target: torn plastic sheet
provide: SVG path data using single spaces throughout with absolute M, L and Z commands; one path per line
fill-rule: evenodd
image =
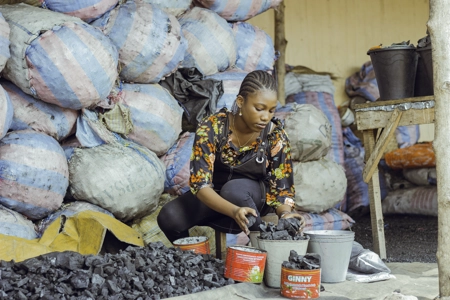
M 348 269 L 347 271 L 346 280 L 361 283 L 368 283 L 387 280 L 391 279 L 395 279 L 397 278 L 393 275 L 386 272 L 381 272 L 372 274 L 368 274 L 362 273 Z

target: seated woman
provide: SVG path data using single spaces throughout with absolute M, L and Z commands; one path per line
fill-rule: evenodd
M 303 216 L 293 212 L 294 204 L 293 198 L 295 193 L 293 182 L 292 165 L 289 141 L 280 121 L 273 118 L 277 103 L 277 88 L 275 79 L 265 71 L 253 71 L 244 78 L 231 112 L 224 108 L 203 120 L 197 128 L 190 165 L 190 191 L 164 205 L 157 218 L 158 225 L 170 241 L 189 236 L 188 230 L 195 225 L 211 227 L 221 232 L 236 234 L 242 231 L 249 235 L 250 231 L 258 231 L 262 216 L 274 211 L 281 218 L 298 218 L 304 224 Z M 248 215 L 253 215 L 257 220 L 249 226 Z

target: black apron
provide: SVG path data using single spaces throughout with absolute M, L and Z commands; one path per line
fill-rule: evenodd
M 267 136 L 271 127 L 272 121 L 261 132 L 257 140 L 258 142 L 257 151 L 248 151 L 241 159 L 241 163 L 236 166 L 231 166 L 223 162 L 222 157 L 222 151 L 228 140 L 229 126 L 229 115 L 227 115 L 222 133 L 218 138 L 219 140 L 219 145 L 216 154 L 214 165 L 213 180 L 214 190 L 219 193 L 225 183 L 234 179 L 246 178 L 259 181 L 263 203 L 266 203 L 266 192 L 268 184 L 268 179 L 271 174 L 267 174 L 266 164 L 268 158 L 267 153 L 267 149 L 269 145 Z

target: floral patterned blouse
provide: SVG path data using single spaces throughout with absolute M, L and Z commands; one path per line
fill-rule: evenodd
M 268 139 L 270 148 L 270 152 L 266 161 L 267 173 L 270 173 L 269 180 L 269 187 L 266 194 L 266 200 L 267 204 L 275 208 L 283 204 L 287 204 L 294 208 L 294 200 L 295 190 L 293 182 L 292 165 L 289 140 L 280 120 L 275 119 L 271 119 L 275 126 L 272 132 L 268 134 Z M 190 188 L 193 194 L 195 194 L 204 187 L 213 187 L 213 177 L 216 149 L 219 145 L 219 134 L 223 132 L 226 118 L 229 111 L 227 109 L 223 109 L 218 112 L 204 119 L 199 125 L 197 129 L 191 157 L 190 168 Z M 258 144 L 262 141 L 255 141 L 250 145 L 240 148 L 231 143 L 231 130 L 230 128 L 228 136 L 228 140 L 221 153 L 223 162 L 232 166 L 240 165 L 241 161 L 247 151 L 256 151 Z

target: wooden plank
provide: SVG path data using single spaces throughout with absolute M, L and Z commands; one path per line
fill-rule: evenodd
M 378 164 L 391 138 L 392 138 L 402 116 L 402 111 L 395 109 L 392 114 L 390 119 L 386 127 L 385 127 L 370 156 L 366 163 L 363 173 L 363 178 L 364 182 L 368 183 L 378 166 Z
M 285 32 L 285 4 L 283 0 L 277 8 L 274 13 L 275 29 L 275 41 L 274 45 L 275 50 L 279 52 L 279 57 L 275 62 L 278 85 L 277 93 L 279 102 L 283 105 L 285 104 L 285 79 L 286 69 L 285 62 L 287 43 Z
M 378 166 L 372 175 L 371 179 L 368 183 L 368 191 L 370 203 L 371 226 L 372 230 L 373 246 L 374 251 L 383 259 L 387 258 L 386 253 L 385 239 L 384 230 L 384 224 L 381 203 L 380 186 L 379 181 Z M 363 133 L 364 137 L 365 153 L 366 162 L 369 159 L 373 151 L 375 142 L 373 130 L 365 130 Z
M 392 114 L 392 111 L 358 111 L 355 113 L 356 117 L 356 123 L 358 130 L 363 130 L 379 128 L 385 128 Z M 421 124 L 430 124 L 434 123 L 435 119 L 435 108 L 417 109 L 411 109 L 403 111 L 403 115 L 398 126 L 403 126 Z
M 416 97 L 408 98 L 393 100 L 377 101 L 365 103 L 357 104 L 356 103 L 354 109 L 356 110 L 361 109 L 368 108 L 381 106 L 396 105 L 407 103 L 419 102 L 426 101 L 430 101 L 434 100 L 434 96 L 430 95 L 432 96 L 428 96 Z

